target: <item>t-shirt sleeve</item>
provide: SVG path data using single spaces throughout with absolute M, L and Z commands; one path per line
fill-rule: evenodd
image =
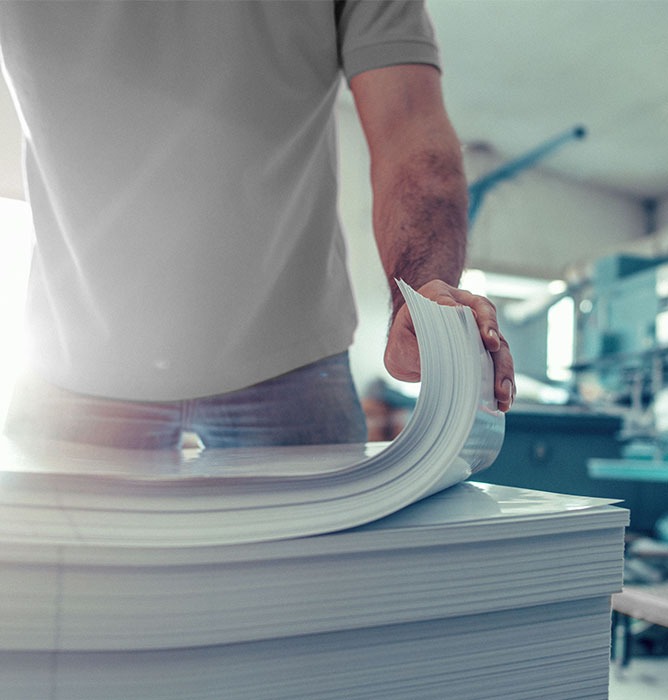
M 336 12 L 340 63 L 347 81 L 357 74 L 368 70 L 401 64 L 422 63 L 433 65 L 440 69 L 439 55 L 432 25 L 422 0 L 343 0 L 336 3 Z

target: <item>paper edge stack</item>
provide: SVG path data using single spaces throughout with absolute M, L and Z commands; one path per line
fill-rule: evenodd
M 607 699 L 611 594 L 621 589 L 626 510 L 608 505 L 577 506 L 578 497 L 569 497 L 569 507 L 522 515 L 521 501 L 531 499 L 531 491 L 506 488 L 504 498 L 518 500 L 518 516 L 451 517 L 446 510 L 458 489 L 476 489 L 468 482 L 403 510 L 400 522 L 390 517 L 371 526 L 321 536 L 255 544 L 196 547 L 159 547 L 87 546 L 84 532 L 80 544 L 52 542 L 11 544 L 6 538 L 2 549 L 0 619 L 0 684 L 3 700 L 118 700 L 291 699 L 433 698 L 531 700 Z

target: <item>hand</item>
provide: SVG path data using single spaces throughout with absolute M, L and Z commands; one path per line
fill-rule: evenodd
M 504 412 L 510 410 L 515 394 L 514 369 L 513 361 L 508 344 L 499 329 L 494 305 L 486 298 L 451 286 L 440 280 L 432 280 L 417 290 L 420 294 L 442 305 L 451 306 L 465 305 L 471 308 L 474 313 L 484 345 L 490 353 L 494 364 L 495 376 L 495 394 L 499 409 Z M 398 311 L 390 328 L 384 361 L 388 372 L 395 378 L 402 381 L 415 382 L 420 381 L 420 366 L 418 346 L 414 328 L 405 303 Z

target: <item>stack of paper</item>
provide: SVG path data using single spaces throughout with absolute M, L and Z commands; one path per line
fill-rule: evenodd
M 493 367 L 469 307 L 443 307 L 402 285 L 419 341 L 423 385 L 411 422 L 393 442 L 370 449 L 364 445 L 205 451 L 201 453 L 122 451 L 69 444 L 12 444 L 6 441 L 0 447 L 0 468 L 5 486 L 0 493 L 0 506 L 21 507 L 22 529 L 30 527 L 30 518 L 50 519 L 53 532 L 64 534 L 72 523 L 85 530 L 89 542 L 97 536 L 104 542 L 108 531 L 123 528 L 135 544 L 166 536 L 178 538 L 183 544 L 204 544 L 207 536 L 207 514 L 215 529 L 215 542 L 247 542 L 317 534 L 359 525 L 386 516 L 424 497 L 468 478 L 494 462 L 504 439 L 504 415 L 497 410 L 493 386 Z
M 610 593 L 621 589 L 623 527 L 628 513 L 599 499 L 565 496 L 465 482 L 373 524 L 339 533 L 280 541 L 216 546 L 211 528 L 205 547 L 163 542 L 135 545 L 122 529 L 88 547 L 85 530 L 68 537 L 35 537 L 41 526 L 35 518 L 31 535 L 11 531 L 11 521 L 3 517 L 0 577 L 0 684 L 3 700 L 244 699 L 406 698 L 509 699 L 559 698 L 565 700 L 607 697 Z
M 501 446 L 504 419 L 494 404 L 491 362 L 469 310 L 443 308 L 405 289 L 420 345 L 424 388 L 410 424 L 393 444 L 376 446 L 330 446 L 189 453 L 126 452 L 65 444 L 0 445 L 0 697 L 4 700 L 418 700 L 425 699 L 582 700 L 607 697 L 610 595 L 621 589 L 623 533 L 628 513 L 603 500 L 550 494 L 462 481 L 492 462 Z

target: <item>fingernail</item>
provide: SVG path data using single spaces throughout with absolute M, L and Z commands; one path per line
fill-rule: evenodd
M 513 400 L 513 382 L 509 379 L 505 379 L 502 383 L 502 387 L 508 397 L 508 404 L 512 406 Z

